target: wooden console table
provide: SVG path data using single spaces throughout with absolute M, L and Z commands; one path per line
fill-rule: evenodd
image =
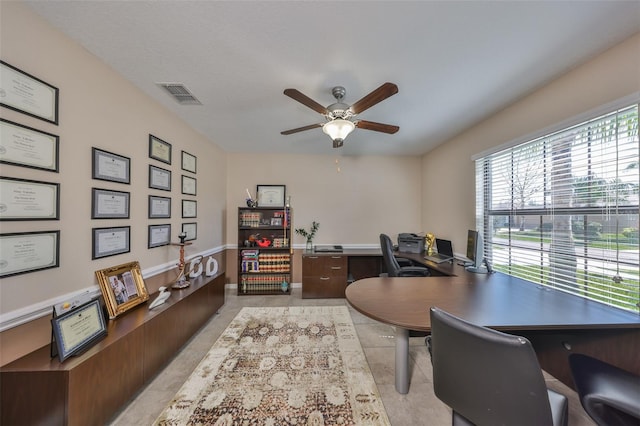
M 147 303 L 133 309 L 108 324 L 108 336 L 82 354 L 60 363 L 57 358 L 51 358 L 48 345 L 2 367 L 0 371 L 0 425 L 103 425 L 146 383 L 158 373 L 189 339 L 224 303 L 225 274 L 212 277 L 203 276 L 191 280 L 191 285 L 184 289 L 173 291 L 166 303 L 150 311 Z

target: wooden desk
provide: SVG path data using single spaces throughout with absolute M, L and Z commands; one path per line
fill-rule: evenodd
M 344 298 L 346 288 L 349 283 L 363 278 L 376 277 L 385 272 L 381 249 L 345 249 L 340 252 L 323 252 L 307 251 L 302 254 L 302 298 Z M 423 264 L 431 269 L 434 275 L 454 275 L 452 263 L 435 264 L 424 260 L 423 254 L 396 252 L 396 257 L 409 259 L 415 262 Z
M 498 272 L 490 275 L 468 273 L 461 266 L 448 264 L 454 276 L 431 277 L 369 278 L 354 282 L 346 288 L 346 298 L 356 310 L 373 319 L 396 326 L 396 388 L 399 393 L 407 393 L 409 388 L 409 330 L 430 331 L 429 307 L 436 306 L 474 323 L 527 337 L 533 344 L 542 368 L 573 388 L 567 358 L 570 352 L 586 353 L 640 375 L 640 319 L 638 315 L 530 283 Z

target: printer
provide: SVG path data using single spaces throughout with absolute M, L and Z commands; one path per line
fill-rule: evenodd
M 425 246 L 425 237 L 412 233 L 400 233 L 398 236 L 398 251 L 408 253 L 415 253 L 419 254 L 424 252 Z

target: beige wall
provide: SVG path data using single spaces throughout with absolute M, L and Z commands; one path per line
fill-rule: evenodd
M 378 236 L 382 232 L 395 236 L 398 232 L 420 232 L 420 205 L 419 201 L 421 166 L 419 157 L 351 157 L 339 156 L 339 150 L 335 156 L 268 155 L 262 154 L 228 154 L 227 175 L 227 203 L 229 207 L 227 230 L 229 244 L 236 244 L 237 206 L 245 206 L 246 188 L 255 196 L 256 184 L 285 184 L 287 195 L 291 195 L 294 227 L 308 229 L 314 220 L 321 223 L 314 244 L 340 244 L 358 246 L 379 244 Z M 304 245 L 304 237 L 294 235 L 294 245 Z M 341 171 L 337 171 L 336 158 Z M 326 143 L 331 144 L 327 137 Z
M 0 280 L 0 318 L 6 319 L 24 311 L 28 312 L 40 307 L 51 309 L 51 302 L 59 297 L 89 288 L 97 288 L 94 271 L 138 259 L 143 271 L 173 264 L 178 254 L 177 248 L 170 246 L 147 249 L 147 224 L 170 223 L 175 241 L 182 223 L 190 221 L 181 219 L 180 166 L 181 149 L 198 157 L 198 219 L 198 238 L 186 253 L 212 252 L 223 248 L 225 238 L 223 225 L 226 212 L 226 153 L 145 95 L 103 63 L 42 20 L 20 2 L 2 2 L 0 33 L 2 60 L 50 83 L 60 89 L 59 118 L 58 126 L 0 107 L 0 115 L 6 119 L 60 136 L 60 173 L 55 173 L 8 165 L 1 165 L 3 176 L 39 180 L 60 183 L 60 221 L 1 222 L 2 233 L 50 230 L 60 230 L 60 267 L 6 278 Z M 45 318 L 26 326 L 16 327 L 0 335 L 0 365 L 18 355 L 44 345 L 50 340 L 50 325 Z M 131 185 L 91 180 L 91 147 L 97 147 L 131 158 Z M 131 225 L 131 253 L 91 261 L 91 228 Z M 91 191 L 92 187 L 131 192 L 130 220 L 91 220 Z M 173 145 L 172 166 L 148 158 L 148 136 L 150 132 Z M 148 189 L 148 164 L 154 164 L 172 171 L 172 193 Z M 148 219 L 148 194 L 172 197 L 172 219 Z M 160 284 L 147 279 L 148 290 L 153 293 Z
M 245 206 L 247 188 L 255 198 L 256 184 L 286 185 L 286 193 L 291 196 L 294 228 L 309 228 L 314 220 L 321 223 L 313 244 L 341 244 L 346 247 L 363 248 L 379 246 L 379 233 L 388 233 L 394 240 L 399 232 L 421 232 L 420 221 L 421 162 L 419 157 L 342 157 L 337 149 L 335 156 L 272 155 L 264 154 L 228 154 L 227 175 L 227 204 L 229 208 L 227 219 L 228 245 L 237 245 L 237 206 Z M 236 259 L 233 251 L 227 258 L 227 269 L 231 282 L 235 282 Z M 301 260 L 297 252 L 293 269 L 293 283 L 301 282 Z M 294 234 L 294 247 L 304 249 L 305 238 Z M 327 137 L 325 143 L 331 144 Z
M 640 91 L 640 33 L 598 56 L 587 63 L 569 72 L 483 122 L 443 144 L 422 158 L 423 182 L 443 182 L 443 186 L 435 186 L 424 183 L 422 190 L 422 228 L 451 239 L 456 252 L 465 253 L 467 229 L 475 229 L 475 201 L 474 164 L 471 157 L 481 152 L 548 128 L 606 104 Z

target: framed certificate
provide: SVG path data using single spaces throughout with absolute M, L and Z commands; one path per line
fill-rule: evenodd
M 197 157 L 185 151 L 181 151 L 182 155 L 182 170 L 184 170 L 195 174 L 197 169 L 196 165 L 197 165 Z
M 286 185 L 257 185 L 257 199 L 259 207 L 285 207 L 285 201 Z
M 197 239 L 197 224 L 198 223 L 195 222 L 191 223 L 183 223 L 182 226 L 182 232 L 187 234 L 186 235 L 185 241 L 191 241 Z
M 110 318 L 112 319 L 149 299 L 149 295 L 141 273 L 139 262 L 136 261 L 96 271 L 95 273 L 101 289 Z
M 47 269 L 54 268 L 59 266 L 59 244 L 60 231 L 10 233 L 0 235 L 0 278 Z
M 55 135 L 25 126 L 6 120 L 0 118 L 0 163 L 3 163 L 49 171 L 58 172 L 59 162 L 59 136 Z
M 130 183 L 130 158 L 99 149 L 94 147 L 92 150 L 93 163 L 92 161 L 92 179 L 109 181 L 128 184 Z
M 110 219 L 129 218 L 130 202 L 130 193 L 126 192 L 95 188 L 92 188 L 92 219 Z
M 93 300 L 59 316 L 55 316 L 51 319 L 52 329 L 58 356 L 60 363 L 68 358 L 82 352 L 92 346 L 107 335 L 107 325 L 101 307 L 99 299 L 93 299 Z
M 121 254 L 130 252 L 130 226 L 124 226 L 120 227 L 92 228 L 92 259 L 96 259 Z
M 172 156 L 172 148 L 171 144 L 153 135 L 149 134 L 149 157 L 168 164 L 171 164 Z
M 148 218 L 152 219 L 157 218 L 171 218 L 171 198 L 167 197 L 153 196 L 149 194 L 148 207 Z
M 59 89 L 5 62 L 0 60 L 0 99 L 0 105 L 39 119 L 58 125 L 58 107 Z
M 197 181 L 196 179 L 189 176 L 183 175 L 182 176 L 182 194 L 189 195 L 197 195 Z
M 197 201 L 191 200 L 182 200 L 182 218 L 196 218 L 197 216 Z
M 60 184 L 29 180 L 4 177 L 0 177 L 0 221 L 19 220 L 59 220 L 59 192 Z
M 158 167 L 149 164 L 149 188 L 157 189 L 167 191 L 171 191 L 171 171 Z
M 166 245 L 170 244 L 171 232 L 171 224 L 163 224 L 159 225 L 148 225 L 148 248 L 152 248 Z

